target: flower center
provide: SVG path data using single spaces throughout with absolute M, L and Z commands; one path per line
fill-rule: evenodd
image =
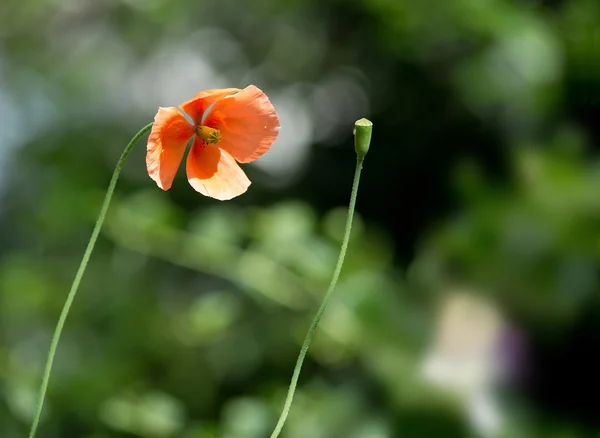
M 219 130 L 206 126 L 197 126 L 195 130 L 198 137 L 202 139 L 207 144 L 217 144 L 221 138 L 221 134 Z

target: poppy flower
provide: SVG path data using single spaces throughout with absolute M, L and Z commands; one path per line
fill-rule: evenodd
M 155 117 L 153 126 L 148 140 L 146 162 L 149 175 L 161 189 L 166 190 L 170 188 L 183 157 L 189 141 L 194 139 L 187 157 L 186 168 L 189 183 L 197 191 L 206 196 L 221 200 L 229 200 L 244 193 L 251 183 L 237 163 L 247 163 L 255 160 L 265 153 L 276 139 L 279 131 L 279 121 L 274 108 L 267 96 L 257 87 L 251 85 L 243 89 L 230 88 L 208 90 L 196 94 L 192 99 L 181 104 L 179 109 L 191 118 L 191 124 L 176 107 L 160 107 Z

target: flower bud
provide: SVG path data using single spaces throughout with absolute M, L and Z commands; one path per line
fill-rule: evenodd
M 356 121 L 355 124 L 354 134 L 355 140 L 355 149 L 359 160 L 363 160 L 367 153 L 369 149 L 371 140 L 372 132 L 372 122 L 365 118 Z

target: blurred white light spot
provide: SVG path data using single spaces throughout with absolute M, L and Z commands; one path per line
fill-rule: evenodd
M 314 141 L 330 141 L 341 135 L 343 139 L 343 132 L 351 133 L 350 127 L 357 119 L 367 116 L 369 109 L 369 102 L 366 92 L 355 77 L 354 71 L 345 71 L 345 70 L 327 79 L 318 85 L 310 97 L 314 121 L 316 125 Z
M 129 84 L 129 92 L 140 109 L 156 108 L 160 106 L 176 106 L 187 100 L 200 91 L 212 88 L 225 88 L 230 85 L 225 79 L 220 77 L 208 60 L 198 55 L 197 51 L 191 46 L 178 44 L 164 45 L 142 68 L 132 75 Z
M 0 195 L 1 195 L 4 178 L 9 177 L 8 165 L 10 161 L 10 155 L 14 149 L 22 146 L 27 140 L 36 136 L 54 122 L 57 116 L 57 110 L 52 98 L 55 90 L 48 81 L 33 71 L 23 69 L 18 72 L 20 80 L 27 85 L 28 93 L 23 97 L 12 95 L 2 90 L 2 82 L 0 82 L 0 130 L 2 134 L 0 138 Z
M 202 54 L 204 58 L 208 59 L 217 66 L 220 71 L 231 71 L 236 72 L 248 70 L 250 67 L 246 56 L 239 43 L 230 33 L 223 29 L 217 28 L 205 28 L 186 39 L 191 46 L 197 51 Z M 235 86 L 243 86 L 241 83 Z
M 511 66 L 521 77 L 522 81 L 532 84 L 545 83 L 557 80 L 561 72 L 562 60 L 560 54 L 560 49 L 553 33 L 544 27 L 536 23 L 538 25 L 524 26 L 507 34 L 496 48 L 497 55 L 507 60 Z
M 502 418 L 501 413 L 496 403 L 496 401 L 490 393 L 482 392 L 474 395 L 470 398 L 467 407 L 469 419 L 473 428 L 479 432 L 483 436 L 497 436 L 502 430 Z
M 473 427 L 486 436 L 496 434 L 500 427 L 500 413 L 495 404 L 493 390 L 501 374 L 502 361 L 498 361 L 498 347 L 502 333 L 506 326 L 503 316 L 493 305 L 481 297 L 464 292 L 451 294 L 443 307 L 439 316 L 437 330 L 434 341 L 423 363 L 422 372 L 425 378 L 439 387 L 453 392 L 459 396 L 466 409 Z
M 280 120 L 280 132 L 278 138 L 271 148 L 265 155 L 255 162 L 256 166 L 273 176 L 279 184 L 284 184 L 290 180 L 303 165 L 308 157 L 310 145 L 313 139 L 313 124 L 309 109 L 302 97 L 300 87 L 292 87 L 279 94 L 272 94 L 271 99 Z

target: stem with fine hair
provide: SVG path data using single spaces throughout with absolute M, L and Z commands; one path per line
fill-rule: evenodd
M 324 314 L 336 285 L 343 265 L 351 231 L 360 178 L 364 156 L 358 154 L 351 196 L 346 223 L 344 235 L 337 263 L 330 283 L 328 289 L 316 314 L 309 328 L 297 359 L 282 412 L 275 428 L 270 438 L 277 438 L 282 430 L 290 410 L 301 370 L 305 357 L 317 328 Z
M 28 438 L 34 438 L 40 419 L 53 363 L 57 348 L 65 322 L 92 253 L 104 221 L 121 171 L 126 159 L 134 145 L 145 133 L 151 129 L 153 122 L 139 130 L 127 145 L 118 161 L 109 184 L 101 209 L 91 236 L 73 282 L 62 310 L 52 338 L 41 385 L 39 391 L 35 413 Z

